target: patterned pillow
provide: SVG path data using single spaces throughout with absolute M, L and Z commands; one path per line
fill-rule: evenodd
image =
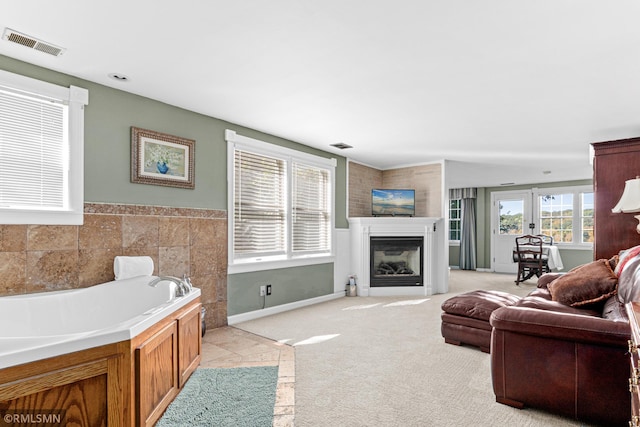
M 616 276 L 620 277 L 620 275 L 624 269 L 628 262 L 640 254 L 640 245 L 639 245 L 620 252 L 617 263 L 615 267 L 615 272 Z
M 628 302 L 640 300 L 640 254 L 629 259 L 628 259 L 618 278 L 618 300 L 624 304 Z

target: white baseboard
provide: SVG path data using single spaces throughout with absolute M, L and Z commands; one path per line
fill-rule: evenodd
M 476 271 L 479 272 L 492 272 L 494 271 L 490 268 L 477 268 Z
M 303 307 L 328 301 L 345 297 L 345 292 L 341 291 L 326 295 L 276 306 L 230 316 L 228 316 L 228 325 L 231 325 L 279 313 L 284 312 Z

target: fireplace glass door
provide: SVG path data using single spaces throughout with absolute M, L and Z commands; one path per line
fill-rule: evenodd
M 370 286 L 374 287 L 391 286 L 423 286 L 423 237 L 371 237 L 370 244 L 371 272 L 370 270 Z

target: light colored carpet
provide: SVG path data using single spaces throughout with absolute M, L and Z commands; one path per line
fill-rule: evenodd
M 454 270 L 450 273 L 450 293 L 425 297 L 348 297 L 234 325 L 241 329 L 296 347 L 295 427 L 348 426 L 580 426 L 584 424 L 529 408 L 520 410 L 496 403 L 491 384 L 490 355 L 475 348 L 445 344 L 440 332 L 441 303 L 452 295 L 475 289 L 501 290 L 524 296 L 536 286 L 532 279 L 516 287 L 513 275 L 507 275 Z
M 195 371 L 176 398 L 169 406 L 155 427 L 197 426 L 206 427 L 214 426 L 223 427 L 271 427 L 272 423 L 278 373 L 278 366 L 267 366 L 263 367 L 237 368 L 200 368 Z

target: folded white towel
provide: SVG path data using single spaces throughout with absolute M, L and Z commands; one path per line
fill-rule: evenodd
M 149 276 L 153 274 L 154 266 L 153 259 L 148 256 L 116 256 L 114 259 L 114 272 L 116 280 L 120 280 L 138 276 Z

